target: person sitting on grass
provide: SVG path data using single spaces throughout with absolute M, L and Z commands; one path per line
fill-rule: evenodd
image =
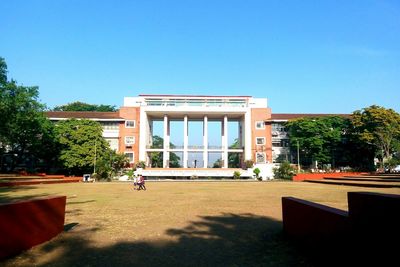
M 144 177 L 141 175 L 139 175 L 138 182 L 139 188 L 136 190 L 146 190 Z

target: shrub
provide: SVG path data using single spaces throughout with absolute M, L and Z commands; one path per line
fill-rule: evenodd
M 234 171 L 233 175 L 233 179 L 240 179 L 241 173 L 238 171 Z
M 385 162 L 385 164 L 389 169 L 393 169 L 394 168 L 398 165 L 400 164 L 400 160 L 395 158 L 392 158 L 390 159 Z
M 90 177 L 91 179 L 95 179 L 96 181 L 103 180 L 108 180 L 107 177 L 103 177 L 97 173 L 92 173 Z
M 128 176 L 128 180 L 133 180 L 134 176 L 134 173 L 135 169 L 131 169 L 127 171 L 126 174 Z
M 295 169 L 292 167 L 288 161 L 284 161 L 279 167 L 280 168 L 274 168 L 273 170 L 275 178 L 290 180 L 292 180 L 293 177 L 295 173 Z
M 255 175 L 257 180 L 261 181 L 262 179 L 262 177 L 259 177 L 260 172 L 261 172 L 259 168 L 255 168 L 253 171 L 253 172 Z
M 247 160 L 245 161 L 244 162 L 244 169 L 252 168 L 254 164 L 254 161 L 252 160 Z
M 145 169 L 146 165 L 147 164 L 143 161 L 138 161 L 140 162 L 137 162 L 135 167 L 138 168 L 140 168 Z

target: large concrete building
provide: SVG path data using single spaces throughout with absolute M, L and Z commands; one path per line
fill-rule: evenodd
M 312 117 L 325 116 L 329 114 L 272 114 L 266 98 L 256 98 L 249 96 L 170 95 L 143 95 L 135 97 L 125 97 L 123 106 L 116 112 L 47 112 L 47 116 L 54 121 L 64 120 L 71 118 L 96 120 L 103 126 L 103 136 L 109 143 L 111 148 L 120 153 L 125 153 L 132 164 L 142 161 L 146 164 L 145 175 L 150 176 L 175 177 L 188 177 L 192 176 L 205 177 L 232 177 L 233 171 L 242 167 L 245 161 L 250 160 L 261 170 L 263 178 L 272 177 L 272 164 L 287 160 L 295 162 L 291 154 L 288 134 L 284 125 L 289 120 L 302 117 Z M 254 176 L 251 170 L 240 170 L 242 176 Z
M 146 171 L 148 176 L 232 176 L 232 168 L 238 168 L 247 160 L 252 160 L 262 169 L 272 162 L 271 128 L 266 122 L 271 118 L 271 109 L 267 106 L 267 98 L 254 98 L 250 96 L 159 95 L 158 95 L 140 95 L 136 97 L 125 97 L 123 106 L 116 112 L 47 112 L 48 117 L 54 121 L 62 120 L 70 118 L 89 119 L 100 122 L 103 128 L 103 135 L 113 149 L 128 156 L 131 163 L 142 161 L 146 163 Z M 179 168 L 171 166 L 170 155 L 179 155 Z M 155 152 L 162 157 L 162 166 L 156 166 L 153 161 Z M 239 159 L 239 166 L 229 166 L 229 159 L 233 156 Z M 192 135 L 199 137 L 194 143 L 190 142 Z M 180 125 L 179 130 L 171 130 L 172 125 Z M 155 136 L 162 140 L 162 144 L 155 142 Z M 172 140 L 178 140 L 178 144 L 173 144 Z M 244 173 L 241 175 L 253 175 L 250 173 Z M 219 167 L 218 173 L 215 167 Z

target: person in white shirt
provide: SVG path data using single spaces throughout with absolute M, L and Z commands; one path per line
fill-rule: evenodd
M 136 190 L 136 186 L 138 185 L 138 178 L 135 176 L 134 175 L 133 182 L 134 182 L 133 185 L 134 190 Z
M 139 188 L 136 190 L 146 190 L 145 184 L 145 180 L 143 176 L 141 175 L 139 175 L 138 182 Z

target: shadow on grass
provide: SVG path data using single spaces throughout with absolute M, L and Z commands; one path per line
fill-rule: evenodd
M 102 246 L 98 244 L 93 244 L 89 239 L 93 232 L 85 231 L 86 234 L 79 234 L 79 226 L 64 233 L 60 237 L 41 246 L 39 252 L 29 253 L 21 257 L 29 258 L 29 263 L 38 266 L 310 266 L 306 259 L 298 253 L 293 246 L 282 237 L 282 223 L 271 218 L 252 214 L 237 214 L 225 213 L 218 216 L 209 216 L 201 217 L 196 221 L 191 222 L 185 227 L 181 229 L 167 229 L 166 234 L 172 238 L 167 240 L 127 242 L 119 242 L 110 246 Z M 45 263 L 39 261 L 41 255 L 55 255 Z M 11 260 L 5 263 L 7 267 L 17 263 Z
M 24 190 L 36 189 L 38 187 L 36 186 L 14 186 L 10 187 L 0 187 L 0 203 L 9 203 L 21 200 L 25 200 L 34 198 L 45 197 L 49 195 L 50 194 L 32 194 L 28 195 L 18 196 L 12 195 L 15 193 L 19 191 Z
M 89 203 L 96 202 L 96 200 L 88 200 L 86 201 L 68 201 L 67 203 L 68 205 L 79 204 L 84 204 Z

